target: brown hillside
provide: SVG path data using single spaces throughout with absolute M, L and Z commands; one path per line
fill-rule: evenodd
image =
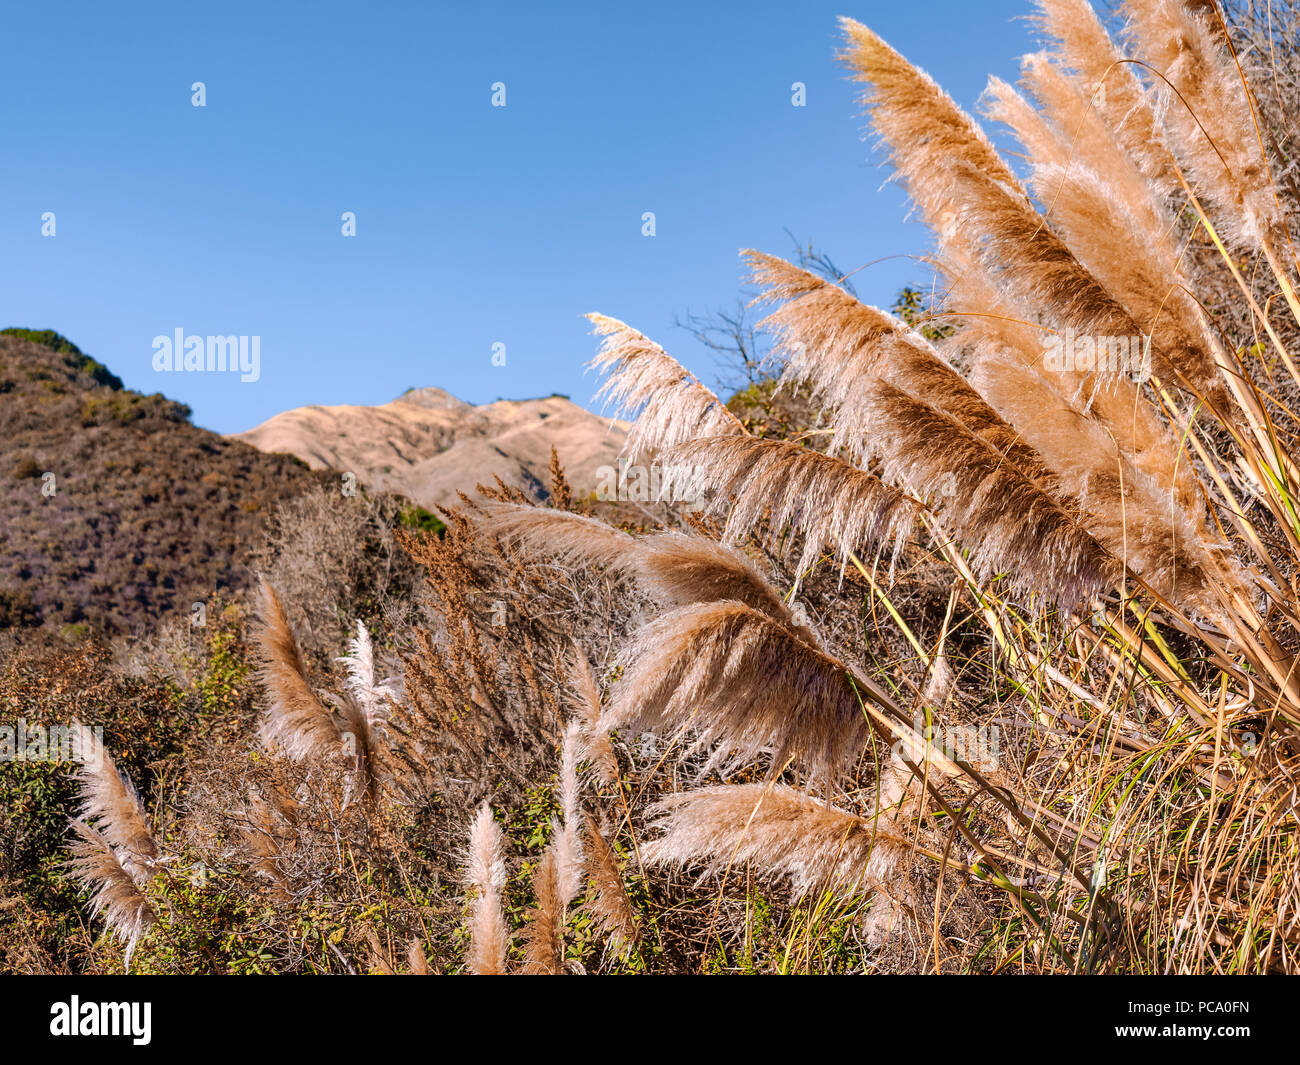
M 268 505 L 296 494 L 320 478 L 290 456 L 270 455 L 190 424 L 188 408 L 164 397 L 125 390 L 113 375 L 55 334 L 43 334 L 44 344 L 0 334 L 0 628 L 84 629 L 112 633 L 140 630 L 148 621 L 208 599 L 215 591 L 245 586 L 249 577 L 244 567 L 250 549 L 259 542 Z

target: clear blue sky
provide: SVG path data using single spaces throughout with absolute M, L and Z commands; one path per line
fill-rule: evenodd
M 161 391 L 192 406 L 197 423 L 222 432 L 242 431 L 293 405 L 386 402 L 409 386 L 437 385 L 473 402 L 564 392 L 588 406 L 597 382 L 581 368 L 595 348 L 582 312 L 599 309 L 646 331 L 710 382 L 716 375 L 711 359 L 673 319 L 735 303 L 742 246 L 788 254 L 787 228 L 826 251 L 846 271 L 883 258 L 854 277 L 862 297 L 888 306 L 901 284 L 929 276 L 906 256 L 924 252 L 927 238 L 863 140 L 852 86 L 834 57 L 839 13 L 865 20 L 970 108 L 992 72 L 1013 80 L 1019 55 L 1031 49 L 1025 0 L 692 3 L 650 4 L 235 3 L 7 4 L 0 13 L 3 161 L 0 167 L 0 324 L 58 329 L 140 391 Z M 151 341 L 180 327 L 188 333 L 261 336 L 261 380 L 153 372 Z M 357 213 L 357 237 L 340 236 L 342 211 Z M 791 107 L 792 82 L 807 83 L 807 107 Z M 505 82 L 508 106 L 492 108 L 490 85 Z M 206 108 L 191 107 L 192 82 L 206 83 Z M 641 236 L 642 212 L 656 213 L 657 236 Z M 55 212 L 57 236 L 41 237 L 41 215 Z M 491 366 L 493 343 L 506 343 L 506 367 Z

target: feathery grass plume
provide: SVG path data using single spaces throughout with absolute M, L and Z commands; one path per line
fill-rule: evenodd
M 557 889 L 561 919 L 574 899 L 582 889 L 584 862 L 581 835 L 582 817 L 578 771 L 579 750 L 581 743 L 581 724 L 575 720 L 566 727 L 562 743 L 559 779 L 562 820 L 553 826 L 552 843 L 555 852 Z
M 378 723 L 362 703 L 350 692 L 337 701 L 337 709 L 340 717 L 339 738 L 340 750 L 349 757 L 355 783 L 368 801 L 373 801 L 378 793 L 382 739 Z
M 350 641 L 351 654 L 336 660 L 347 665 L 347 692 L 338 707 L 343 721 L 340 737 L 346 752 L 352 755 L 353 769 L 360 780 L 366 797 L 373 800 L 378 786 L 379 760 L 382 753 L 383 731 L 389 708 L 397 693 L 391 685 L 377 683 L 374 673 L 373 649 L 369 633 L 363 622 L 357 620 L 357 636 Z
M 524 942 L 524 975 L 563 975 L 563 917 L 562 894 L 556 849 L 553 844 L 546 849 L 535 868 L 532 881 L 535 901 L 522 930 Z
M 1201 192 L 1215 216 L 1217 229 L 1238 249 L 1255 249 L 1278 242 L 1284 226 L 1271 172 L 1259 140 L 1256 108 L 1224 38 L 1214 5 L 1195 5 L 1179 0 L 1124 0 L 1128 30 L 1141 57 L 1168 80 L 1156 80 L 1153 86 L 1167 139 L 1193 186 Z
M 790 606 L 759 568 L 741 549 L 697 536 L 671 530 L 646 536 L 639 541 L 640 552 L 634 568 L 637 580 L 660 606 L 669 609 L 694 603 L 728 599 L 742 602 L 790 626 L 800 629 L 802 635 L 811 642 L 819 642 L 810 630 L 797 624 Z
M 1007 181 L 1007 171 L 978 125 L 932 82 L 867 28 L 842 19 L 850 45 L 842 55 L 859 79 L 874 89 L 864 98 L 873 123 L 890 148 L 891 156 L 911 196 L 938 237 L 945 271 L 953 268 L 966 286 L 997 292 L 999 307 L 974 305 L 958 308 L 973 315 L 1003 313 L 1026 322 L 1048 314 L 1056 326 L 1091 335 L 1130 336 L 1141 333 L 1134 321 L 1078 261 L 1035 210 L 1018 181 Z M 1092 412 L 1104 422 L 1134 463 L 1171 487 L 1187 507 L 1197 506 L 1198 491 L 1175 442 L 1126 377 L 1095 373 L 1062 375 L 1062 385 L 1090 398 Z M 1039 343 L 1036 355 L 1022 348 L 1025 359 L 1042 361 L 1046 346 Z M 1153 363 L 1169 368 L 1164 352 L 1152 350 Z
M 408 948 L 408 965 L 413 975 L 430 975 L 430 970 L 422 941 L 417 937 L 411 939 Z
M 91 730 L 80 723 L 74 723 L 81 760 L 75 776 L 78 784 L 79 818 L 96 826 L 99 832 L 113 847 L 117 848 L 128 868 L 147 867 L 159 857 L 160 851 L 153 837 L 142 802 L 133 784 L 117 768 L 113 759 Z
M 637 540 L 629 534 L 598 519 L 566 511 L 515 503 L 488 503 L 479 506 L 475 521 L 479 529 L 513 547 L 534 555 L 545 555 L 559 559 L 570 565 L 601 565 L 623 570 L 630 566 L 637 552 Z
M 377 682 L 375 676 L 373 646 L 369 631 L 362 621 L 357 619 L 357 635 L 349 641 L 350 654 L 336 659 L 347 667 L 347 688 L 363 711 L 374 729 L 381 727 L 387 713 L 388 702 L 397 698 L 397 692 L 390 684 Z
M 483 506 L 479 528 L 533 554 L 557 557 L 571 565 L 604 565 L 633 580 L 661 606 L 670 608 L 694 602 L 727 598 L 741 600 L 790 624 L 793 615 L 785 600 L 742 551 L 704 538 L 671 530 L 637 538 L 598 520 L 552 509 L 515 504 L 492 504 Z
M 972 381 L 1048 460 L 1057 475 L 1062 492 L 1079 508 L 1079 525 L 1166 600 L 1193 616 L 1219 617 L 1223 605 L 1213 591 L 1216 582 L 1245 593 L 1245 584 L 1230 554 L 1210 536 L 1198 511 L 1186 512 L 1164 486 L 1134 464 L 1119 450 L 1104 426 L 1059 396 L 1036 368 L 1023 365 L 1006 354 L 992 350 L 977 361 L 971 372 Z
M 305 678 L 301 656 L 279 596 L 264 578 L 261 583 L 260 624 L 255 635 L 261 665 L 259 677 L 270 698 L 260 726 L 260 734 L 265 745 L 279 745 L 294 760 L 331 755 L 341 750 L 342 737 L 331 712 L 322 702 Z
M 586 316 L 595 324 L 595 333 L 605 338 L 596 357 L 588 364 L 608 376 L 595 397 L 614 403 L 622 415 L 635 419 L 624 446 L 630 460 L 635 463 L 642 457 L 681 442 L 703 436 L 744 432 L 743 426 L 716 395 L 657 344 L 621 321 L 595 313 Z
M 905 180 L 910 195 L 929 217 L 937 220 L 953 195 L 950 161 L 961 158 L 1014 195 L 1029 199 L 1019 180 L 1006 165 L 981 128 L 924 72 L 911 64 L 870 29 L 849 17 L 838 20 L 847 44 L 838 57 L 852 68 L 854 79 L 867 86 L 860 99 L 877 133 L 888 143 L 894 164 Z M 929 180 L 919 183 L 918 175 L 926 175 Z
M 1144 87 L 1131 64 L 1126 62 L 1088 0 L 1035 0 L 1040 13 L 1033 20 L 1053 42 L 1052 51 L 1060 67 L 1071 72 L 1080 93 L 1102 117 L 1123 150 L 1123 154 L 1165 197 L 1176 190 L 1176 166 Z
M 591 772 L 603 786 L 612 787 L 617 785 L 619 778 L 617 758 L 608 737 L 600 727 L 601 715 L 601 700 L 595 676 L 585 653 L 575 645 L 572 653 L 566 692 L 569 704 L 582 729 L 586 759 Z
M 1029 203 L 1006 193 L 1003 188 L 963 162 L 954 162 L 956 192 L 951 207 L 954 227 L 980 235 L 974 245 L 977 260 L 997 278 L 998 285 L 1014 304 L 1024 308 L 1038 308 L 1060 329 L 1072 329 L 1084 335 L 1111 337 L 1141 336 L 1143 332 L 1124 306 L 1090 273 L 1044 219 Z M 1128 367 L 1099 367 L 1081 375 L 1080 391 L 1115 389 L 1129 371 Z M 1154 371 L 1165 379 L 1177 380 L 1178 368 L 1170 360 L 1168 352 L 1152 343 L 1149 351 Z M 1119 394 L 1131 394 L 1131 386 Z
M 589 886 L 583 906 L 607 941 L 610 951 L 617 956 L 626 956 L 639 940 L 639 931 L 636 918 L 621 873 L 617 857 L 592 817 L 586 815 L 586 835 L 590 852 L 588 864 Z
M 995 450 L 948 415 L 884 382 L 871 393 L 872 417 L 882 438 L 882 460 L 886 477 L 932 496 L 932 506 L 971 555 L 972 567 L 983 578 L 1005 572 L 1016 591 L 1045 593 L 1067 611 L 1117 586 L 1123 573 L 1119 562 L 1079 526 L 1077 516 L 1004 461 Z
M 846 894 L 873 889 L 896 879 L 909 845 L 906 838 L 846 811 L 830 806 L 795 788 L 776 783 L 724 785 L 671 794 L 650 807 L 651 827 L 662 833 L 641 849 L 647 864 L 701 869 L 701 880 L 751 865 L 768 876 L 789 878 L 796 899 L 814 890 L 837 890 Z
M 853 685 L 866 701 L 888 702 L 876 686 L 856 676 L 851 684 L 847 666 L 766 615 L 736 601 L 694 604 L 663 614 L 640 629 L 620 656 L 625 668 L 601 723 L 604 730 L 623 728 L 690 731 L 696 736 L 689 750 L 713 749 L 706 769 L 768 755 L 774 772 L 794 758 L 815 778 L 831 780 L 855 767 L 868 747 L 873 730 Z
M 251 791 L 244 805 L 244 825 L 240 831 L 245 850 L 251 859 L 250 868 L 257 874 L 269 880 L 279 897 L 288 898 L 292 887 L 280 861 L 286 847 L 292 846 L 294 838 L 293 828 L 283 810 L 276 813 L 259 792 Z
M 506 920 L 502 905 L 501 892 L 506 876 L 501 832 L 488 805 L 484 804 L 479 810 L 471 829 L 466 878 L 467 885 L 473 890 L 469 928 L 471 942 L 467 957 L 467 967 L 470 973 L 477 975 L 501 975 L 506 973 L 506 958 L 508 939 Z
M 716 512 L 730 504 L 723 534 L 729 539 L 741 539 L 757 531 L 766 520 L 767 540 L 774 549 L 788 554 L 791 542 L 791 528 L 802 534 L 802 549 L 796 568 L 800 573 L 808 571 L 828 549 L 834 551 L 842 568 L 851 554 L 867 546 L 877 551 L 890 543 L 898 551 L 917 518 L 916 502 L 874 476 L 842 460 L 792 442 L 760 438 L 745 435 L 696 440 L 672 448 L 668 463 L 687 465 L 696 470 L 697 484 L 712 497 L 709 508 Z
M 750 282 L 765 288 L 760 300 L 784 304 L 759 323 L 774 332 L 779 349 L 787 354 L 783 378 L 810 385 L 817 397 L 836 411 L 831 449 L 844 442 L 857 460 L 874 453 L 872 426 L 866 417 L 864 400 L 871 379 L 884 379 L 950 414 L 1034 481 L 1047 482 L 1051 477 L 1041 458 L 921 336 L 896 317 L 862 303 L 837 285 L 774 256 L 748 250 L 742 253 L 751 266 Z
M 156 914 L 139 886 L 127 862 L 104 835 L 82 820 L 73 820 L 72 826 L 77 838 L 70 846 L 69 873 L 83 891 L 90 895 L 93 915 L 103 917 L 108 928 L 127 945 L 127 966 L 133 948 L 140 935 L 156 921 Z
M 1035 110 L 1019 93 L 998 78 L 990 78 L 985 115 L 1008 125 L 1024 145 L 1032 166 L 1031 187 L 1077 259 L 1129 312 L 1154 351 L 1164 353 L 1168 369 L 1199 394 L 1221 402 L 1227 398 L 1219 367 L 1228 363 L 1195 300 L 1189 293 L 1179 264 L 1180 252 L 1172 236 L 1174 222 L 1152 191 L 1151 183 L 1124 157 L 1117 141 L 1073 85 L 1040 54 L 1024 58 L 1024 80 L 1051 119 Z

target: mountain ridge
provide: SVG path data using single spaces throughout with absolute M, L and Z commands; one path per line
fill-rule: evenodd
M 547 491 L 550 450 L 553 445 L 574 489 L 581 493 L 595 489 L 601 466 L 615 466 L 626 436 L 627 424 L 591 413 L 560 394 L 521 400 L 501 399 L 478 406 L 467 402 L 438 387 L 413 388 L 385 404 L 308 405 L 281 412 L 252 429 L 230 436 L 270 454 L 289 454 L 316 470 L 352 474 L 370 490 L 398 493 L 425 507 L 455 503 L 458 491 L 472 492 L 476 483 L 492 483 L 494 476 L 544 499 Z

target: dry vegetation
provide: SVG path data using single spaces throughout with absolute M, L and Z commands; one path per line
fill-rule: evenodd
M 728 406 L 654 342 L 612 318 L 594 315 L 607 391 L 637 423 L 628 444 L 644 462 L 699 469 L 704 505 L 610 507 L 574 497 L 556 463 L 547 507 L 499 486 L 449 512 L 443 532 L 395 531 L 370 502 L 303 497 L 276 520 L 254 622 L 234 603 L 209 628 L 121 651 L 133 673 L 95 657 L 11 664 L 2 680 L 5 714 L 106 726 L 100 768 L 23 767 L 0 822 L 0 962 L 8 969 L 169 972 L 1294 972 L 1300 969 L 1300 849 L 1296 773 L 1300 752 L 1300 468 L 1293 457 L 1300 326 L 1292 149 L 1298 78 L 1295 29 L 1259 11 L 1172 0 L 1133 1 L 1114 40 L 1084 0 L 1037 0 L 1045 51 L 1026 60 L 1020 88 L 991 81 L 984 109 L 1013 133 L 1024 163 L 1011 167 L 976 121 L 864 25 L 845 19 L 843 59 L 891 163 L 935 237 L 938 304 L 906 320 L 862 304 L 839 276 L 754 251 L 744 256 L 769 312 L 781 387 L 814 404 L 816 423 L 793 426 L 747 396 Z M 1045 349 L 1063 334 L 1150 337 L 1151 376 L 1046 366 Z
M 122 382 L 59 335 L 9 329 L 0 335 L 0 626 L 22 631 L 27 642 L 43 642 L 51 635 L 73 640 L 92 633 L 123 634 L 140 631 L 162 616 L 188 612 L 193 603 L 249 586 L 248 558 L 264 536 L 266 516 L 274 504 L 325 480 L 288 455 L 270 455 L 188 423 L 189 409 L 158 394 L 145 395 L 122 388 Z

